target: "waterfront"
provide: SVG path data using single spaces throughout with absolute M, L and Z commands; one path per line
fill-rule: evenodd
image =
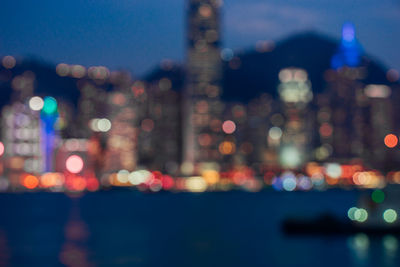
M 369 237 L 361 234 L 353 236 L 288 236 L 280 231 L 280 222 L 287 216 L 298 216 L 306 217 L 324 213 L 333 213 L 344 220 L 349 207 L 355 205 L 360 191 L 347 191 L 334 189 L 323 192 L 276 192 L 268 189 L 257 193 L 250 193 L 239 191 L 194 194 L 188 193 L 167 193 L 149 194 L 127 190 L 102 191 L 71 197 L 61 193 L 47 193 L 43 192 L 12 194 L 0 194 L 1 211 L 0 230 L 0 264 L 6 266 L 198 266 L 360 266 L 398 266 L 400 260 L 397 254 L 397 240 L 395 236 Z

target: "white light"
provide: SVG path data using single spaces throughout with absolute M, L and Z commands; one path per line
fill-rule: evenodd
M 293 191 L 296 187 L 296 178 L 294 177 L 287 177 L 283 179 L 283 186 L 284 190 L 289 191 Z
M 95 132 L 98 132 L 99 131 L 98 126 L 99 119 L 92 119 L 91 121 L 90 119 L 89 125 L 90 129 Z
M 391 88 L 385 85 L 381 85 L 371 84 L 372 85 L 367 85 L 364 90 L 365 95 L 366 95 L 371 98 L 386 98 L 390 96 L 391 94 Z
M 280 159 L 282 166 L 288 168 L 294 168 L 298 167 L 301 163 L 302 162 L 301 155 L 299 151 L 296 147 L 288 146 L 289 147 L 284 147 L 281 152 Z
M 72 155 L 68 157 L 66 161 L 66 169 L 70 172 L 76 174 L 82 171 L 82 170 L 84 166 L 84 162 L 82 158 L 80 156 L 76 155 Z
M 111 128 L 111 123 L 108 119 L 104 118 L 99 120 L 98 119 L 97 125 L 97 129 L 98 127 L 99 131 L 104 132 L 108 132 Z
M 281 138 L 282 134 L 282 130 L 278 127 L 272 127 L 269 131 L 269 137 L 274 140 L 279 140 Z
M 33 111 L 38 111 L 42 109 L 44 105 L 44 101 L 41 97 L 37 96 L 35 96 L 31 98 L 30 97 L 29 104 L 30 109 L 35 110 Z
M 129 173 L 130 175 L 129 171 L 125 170 L 120 170 L 117 174 L 117 180 L 122 183 L 127 183 L 129 179 Z
M 340 178 L 340 177 L 342 174 L 342 169 L 340 165 L 336 163 L 328 163 L 326 166 L 326 173 L 329 177 L 334 178 Z

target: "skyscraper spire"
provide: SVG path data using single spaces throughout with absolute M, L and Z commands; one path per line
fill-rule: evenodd
M 222 107 L 220 102 L 222 69 L 221 65 L 220 50 L 220 21 L 219 14 L 220 1 L 216 0 L 188 0 L 187 51 L 187 71 L 184 101 L 184 131 L 183 160 L 186 165 L 194 167 L 203 163 L 214 162 L 221 157 L 217 149 L 219 141 L 218 133 L 222 127 L 212 127 L 221 123 L 219 115 Z M 203 137 L 212 141 L 206 145 L 201 145 L 199 141 Z
M 332 58 L 331 62 L 331 66 L 334 70 L 344 66 L 353 67 L 358 67 L 361 62 L 361 57 L 362 49 L 359 43 L 356 38 L 354 24 L 347 22 L 343 24 L 342 30 L 342 34 L 341 43 L 337 52 Z

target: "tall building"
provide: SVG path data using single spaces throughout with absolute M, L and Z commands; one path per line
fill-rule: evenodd
M 365 148 L 365 140 L 366 112 L 367 103 L 363 91 L 364 85 L 363 80 L 366 75 L 366 70 L 361 61 L 361 47 L 356 38 L 354 26 L 349 23 L 343 25 L 341 43 L 336 54 L 332 57 L 331 66 L 333 68 L 326 73 L 328 84 L 329 105 L 330 105 L 328 120 L 321 125 L 320 132 L 325 144 L 329 144 L 332 149 L 332 153 L 331 157 L 338 160 L 347 161 L 356 158 L 362 157 L 368 152 Z
M 171 174 L 176 174 L 180 161 L 181 130 L 180 115 L 180 106 L 176 104 L 181 102 L 179 93 L 172 89 L 173 85 L 169 78 L 163 77 L 145 85 L 143 94 L 146 96 L 137 98 L 138 106 L 137 112 L 138 116 L 137 120 L 139 133 L 138 137 L 140 141 L 138 144 L 138 165 L 154 170 L 157 170 Z
M 220 159 L 221 155 L 218 151 L 218 146 L 221 141 L 221 126 L 220 116 L 223 107 L 220 101 L 222 68 L 220 54 L 220 14 L 219 9 L 221 2 L 217 0 L 188 0 L 187 67 L 187 73 L 184 97 L 184 130 L 183 159 L 184 163 L 182 168 L 184 173 L 200 172 L 202 167 L 207 166 L 207 163 L 214 163 Z M 206 134 L 211 141 L 205 146 L 200 144 L 202 139 Z
M 135 105 L 135 100 L 129 90 L 129 88 L 119 88 L 108 95 L 109 106 L 109 117 L 111 122 L 108 126 L 106 150 L 103 171 L 106 173 L 116 172 L 121 170 L 134 171 L 137 165 L 137 144 L 138 130 L 136 126 L 137 116 L 137 105 Z
M 310 134 L 309 119 L 307 105 L 312 100 L 313 96 L 311 89 L 311 84 L 308 79 L 308 75 L 305 70 L 296 68 L 287 68 L 280 71 L 279 78 L 281 82 L 278 88 L 280 97 L 282 101 L 283 109 L 286 120 L 285 121 L 284 128 L 280 150 L 280 162 L 282 167 L 289 168 L 296 168 L 300 167 L 308 160 L 310 139 Z
M 369 84 L 364 89 L 364 94 L 368 97 L 369 103 L 369 115 L 368 126 L 370 130 L 368 135 L 369 139 L 368 149 L 369 153 L 367 156 L 366 161 L 373 166 L 384 170 L 392 164 L 394 160 L 392 150 L 387 148 L 384 143 L 385 136 L 393 132 L 392 109 L 392 103 L 390 99 L 392 89 L 389 86 L 380 84 Z
M 43 159 L 41 133 L 40 127 L 41 127 L 39 112 L 31 109 L 27 105 L 20 102 L 14 102 L 12 105 L 4 107 L 2 114 L 2 135 L 3 139 L 6 163 L 6 170 L 7 174 L 10 179 L 13 186 L 18 184 L 19 175 L 23 172 L 34 173 L 36 174 L 44 171 L 43 166 Z

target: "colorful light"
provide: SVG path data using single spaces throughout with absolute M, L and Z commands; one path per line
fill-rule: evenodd
M 389 148 L 393 148 L 394 147 L 398 144 L 398 139 L 396 135 L 392 134 L 389 134 L 385 136 L 384 141 L 385 145 Z
M 391 209 L 388 209 L 384 211 L 383 215 L 383 219 L 388 223 L 392 223 L 396 221 L 397 217 L 397 212 L 395 210 Z
M 39 181 L 38 178 L 32 175 L 28 175 L 24 177 L 22 182 L 23 186 L 24 186 L 29 189 L 33 189 L 37 187 L 39 185 Z
M 368 218 L 368 213 L 365 209 L 361 208 L 359 209 L 357 209 L 354 213 L 354 217 L 356 221 L 361 222 L 365 222 Z
M 336 163 L 328 163 L 326 166 L 326 173 L 329 177 L 334 178 L 340 178 L 342 174 L 342 169 L 340 165 Z
M 56 113 L 57 109 L 57 100 L 52 97 L 45 97 L 44 99 L 44 103 L 42 111 L 46 114 L 50 115 Z
M 282 136 L 282 130 L 278 127 L 275 126 L 273 127 L 269 130 L 269 137 L 274 140 L 279 140 Z
M 224 122 L 222 126 L 223 131 L 227 134 L 232 134 L 236 129 L 236 125 L 233 121 L 229 120 L 228 120 Z
M 91 178 L 88 178 L 86 182 L 86 186 L 88 190 L 94 192 L 92 191 L 97 191 L 99 188 L 99 183 L 98 179 L 94 177 L 89 177 Z
M 348 210 L 347 214 L 349 218 L 350 219 L 354 221 L 355 220 L 356 220 L 355 216 L 355 212 L 359 209 L 356 207 L 352 207 Z
M 302 161 L 300 152 L 296 147 L 292 146 L 288 146 L 282 148 L 280 156 L 281 165 L 287 168 L 294 168 L 298 167 L 301 163 Z
M 80 156 L 76 155 L 70 155 L 66 161 L 66 169 L 70 172 L 76 174 L 82 171 L 84 164 L 83 160 Z
M 378 189 L 373 191 L 371 196 L 373 201 L 376 203 L 382 203 L 384 201 L 385 197 L 385 193 L 381 190 Z
M 44 101 L 41 97 L 37 96 L 32 97 L 29 101 L 29 105 L 30 109 L 36 111 L 40 111 L 44 106 Z
M 4 144 L 1 142 L 0 143 L 0 156 L 2 156 L 4 154 L 5 150 Z
M 190 177 L 186 179 L 185 184 L 186 187 L 188 191 L 193 192 L 204 192 L 207 188 L 207 184 L 205 180 L 201 177 L 198 176 L 194 177 Z

